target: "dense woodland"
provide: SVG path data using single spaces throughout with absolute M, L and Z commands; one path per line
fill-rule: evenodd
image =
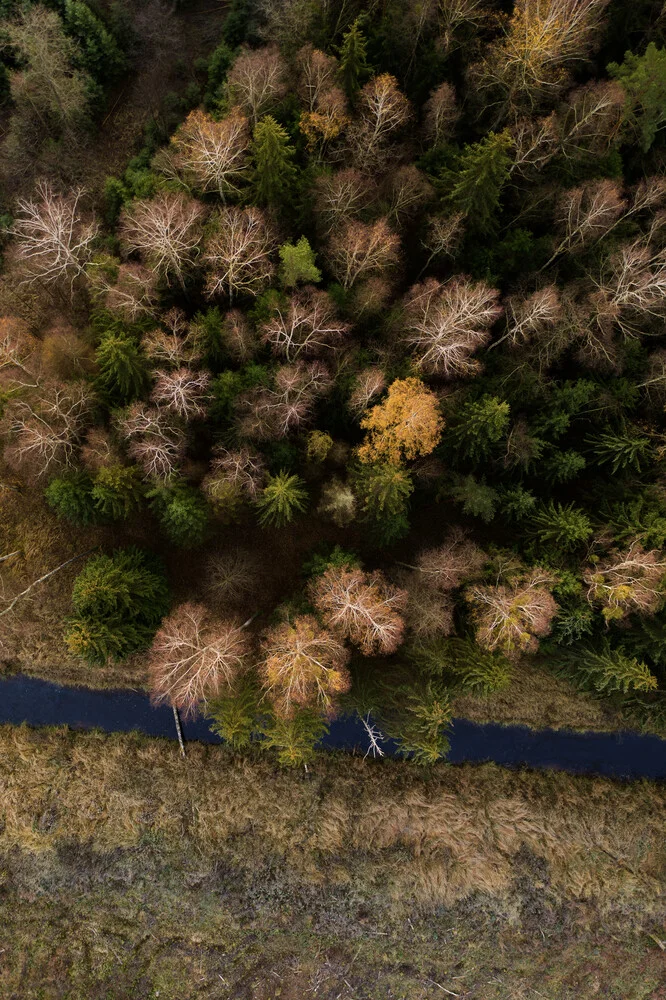
M 348 0 L 232 0 L 217 45 L 176 95 L 165 95 L 122 173 L 100 179 L 95 163 L 114 142 L 112 111 L 137 63 L 140 40 L 127 9 L 79 0 L 38 4 L 3 2 L 0 335 L 4 587 L 0 615 L 5 661 L 17 668 L 23 609 L 61 573 L 70 591 L 51 655 L 77 658 L 82 678 L 133 657 L 156 702 L 207 715 L 236 749 L 257 737 L 286 764 L 305 763 L 332 715 L 357 711 L 378 756 L 387 735 L 415 760 L 429 763 L 445 753 L 453 700 L 462 693 L 485 696 L 509 687 L 531 663 L 620 708 L 637 724 L 662 732 L 666 724 L 666 433 L 666 177 L 666 21 L 660 2 L 604 0 L 389 0 L 365 3 Z M 34 569 L 47 522 L 51 562 Z

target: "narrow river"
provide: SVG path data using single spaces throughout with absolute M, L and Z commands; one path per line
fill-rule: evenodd
M 575 773 L 585 773 L 630 779 L 642 778 L 666 780 L 666 740 L 631 732 L 603 733 L 579 733 L 561 730 L 532 730 L 521 726 L 480 725 L 461 719 L 455 719 L 451 736 L 451 749 L 447 759 L 452 763 L 493 761 L 502 765 L 560 769 Z M 144 693 L 127 690 L 101 691 L 83 688 L 66 687 L 18 675 L 0 680 L 0 723 L 43 725 L 66 725 L 79 729 L 98 728 L 109 732 L 138 730 L 151 736 L 177 738 L 173 716 L 169 707 L 153 708 Z M 341 718 L 333 722 L 321 746 L 366 754 L 369 740 L 359 719 Z M 183 723 L 184 739 L 215 743 L 220 741 L 210 730 L 205 718 Z M 383 747 L 388 756 L 396 750 L 388 741 Z

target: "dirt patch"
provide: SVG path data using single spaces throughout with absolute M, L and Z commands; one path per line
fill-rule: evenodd
M 94 196 L 100 193 L 105 177 L 122 173 L 128 161 L 140 145 L 144 127 L 151 118 L 159 114 L 165 95 L 171 93 L 182 95 L 195 76 L 194 67 L 196 60 L 209 55 L 218 43 L 228 4 L 205 0 L 192 0 L 179 11 L 161 0 L 146 0 L 138 4 L 127 4 L 138 41 L 137 50 L 125 79 L 110 97 L 108 111 L 102 121 L 97 138 L 81 153 L 79 173 Z

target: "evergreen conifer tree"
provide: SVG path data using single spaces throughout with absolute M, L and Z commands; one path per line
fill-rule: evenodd
M 306 237 L 302 236 L 296 244 L 286 242 L 279 247 L 280 264 L 280 279 L 283 287 L 287 289 L 296 287 L 300 283 L 316 284 L 321 281 L 322 276 L 321 271 L 315 266 L 315 254 Z
M 201 544 L 205 538 L 209 519 L 208 507 L 200 491 L 184 484 L 178 484 L 173 486 L 152 490 L 149 495 L 152 499 L 152 506 L 158 517 L 161 527 L 169 540 L 175 545 L 186 548 L 191 548 Z
M 531 520 L 530 529 L 531 533 L 542 545 L 552 547 L 560 551 L 568 552 L 587 540 L 592 532 L 592 526 L 588 517 L 584 511 L 572 504 L 566 506 L 551 500 L 548 504 L 544 504 Z
M 74 581 L 72 599 L 74 614 L 68 623 L 64 639 L 70 651 L 92 663 L 102 663 L 111 658 L 119 660 L 134 652 L 147 647 L 169 605 L 168 585 L 163 573 L 147 554 L 136 548 L 119 549 L 110 555 L 102 554 L 92 557 Z
M 450 431 L 449 437 L 455 449 L 460 455 L 473 461 L 478 461 L 486 458 L 505 435 L 508 427 L 510 409 L 509 404 L 495 396 L 484 395 L 480 400 L 467 403 L 462 407 L 454 425 Z
M 658 49 L 652 40 L 641 57 L 627 50 L 622 64 L 612 63 L 607 67 L 609 75 L 618 81 L 627 94 L 627 116 L 634 124 L 640 136 L 642 151 L 646 152 L 650 149 L 658 133 L 666 123 L 666 48 Z
M 596 692 L 608 694 L 618 692 L 625 694 L 631 691 L 651 691 L 657 688 L 658 682 L 645 663 L 626 655 L 622 649 L 614 649 L 606 642 L 600 651 L 588 649 L 581 654 L 577 651 L 578 668 L 587 685 L 591 686 Z
M 349 100 L 353 102 L 366 78 L 370 75 L 370 69 L 367 62 L 367 43 L 360 27 L 360 18 L 357 18 L 350 27 L 349 31 L 344 34 L 340 51 L 340 76 L 343 87 Z
M 272 526 L 279 528 L 291 522 L 296 514 L 305 511 L 308 495 L 305 489 L 303 480 L 298 475 L 290 475 L 286 470 L 281 470 L 277 475 L 269 476 L 267 484 L 256 501 L 256 506 L 259 512 L 259 520 L 262 527 Z
M 148 383 L 148 373 L 145 357 L 136 338 L 129 334 L 110 332 L 103 336 L 96 351 L 96 361 L 98 366 L 100 386 L 108 395 L 123 402 L 129 401 L 142 394 Z
M 91 494 L 97 510 L 101 516 L 116 520 L 126 519 L 140 505 L 143 494 L 140 472 L 136 466 L 112 465 L 114 466 L 102 467 L 96 475 Z
M 76 40 L 80 46 L 81 56 L 80 60 L 81 68 L 87 71 L 96 82 L 104 84 L 113 81 L 126 69 L 126 60 L 113 35 L 87 5 L 79 0 L 65 0 L 64 9 L 64 24 L 68 34 Z
M 491 133 L 479 142 L 465 147 L 462 154 L 460 167 L 453 179 L 453 185 L 449 197 L 454 208 L 466 215 L 470 224 L 476 228 L 486 228 L 493 223 L 503 186 L 507 179 L 511 160 L 509 153 L 513 141 L 507 130 L 501 133 Z
M 370 527 L 377 544 L 388 545 L 402 537 L 409 531 L 408 510 L 410 497 L 414 488 L 411 477 L 405 469 L 390 463 L 363 464 L 355 472 L 353 478 L 354 489 L 359 498 L 363 519 Z
M 45 497 L 48 504 L 55 512 L 59 516 L 77 525 L 87 525 L 94 522 L 97 516 L 97 510 L 92 494 L 93 484 L 89 476 L 84 473 L 75 473 L 69 475 L 55 478 L 49 483 L 45 491 Z
M 297 171 L 293 162 L 295 150 L 289 142 L 289 134 L 271 115 L 266 115 L 254 128 L 252 149 L 254 161 L 254 187 L 256 202 L 263 205 L 278 207 L 291 199 Z

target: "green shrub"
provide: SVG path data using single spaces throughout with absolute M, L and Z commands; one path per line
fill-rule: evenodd
M 161 527 L 167 537 L 173 544 L 185 548 L 192 548 L 202 544 L 206 536 L 209 522 L 209 513 L 207 503 L 199 490 L 184 484 L 178 484 L 173 486 L 163 487 L 150 491 L 148 495 L 152 501 L 151 505 L 157 516 Z
M 104 663 L 109 657 L 118 660 L 147 647 L 169 606 L 169 590 L 163 571 L 149 555 L 134 547 L 116 550 L 110 555 L 102 554 L 91 557 L 74 581 L 72 596 L 74 614 L 68 623 L 64 639 L 71 652 L 93 663 Z
M 98 517 L 98 511 L 92 494 L 93 484 L 89 476 L 85 473 L 73 473 L 69 475 L 55 478 L 47 486 L 45 492 L 46 501 L 58 516 L 74 524 L 83 526 L 94 523 Z
M 96 475 L 91 495 L 97 510 L 102 516 L 114 520 L 125 520 L 140 506 L 144 493 L 139 469 L 134 466 L 113 465 L 101 468 Z

